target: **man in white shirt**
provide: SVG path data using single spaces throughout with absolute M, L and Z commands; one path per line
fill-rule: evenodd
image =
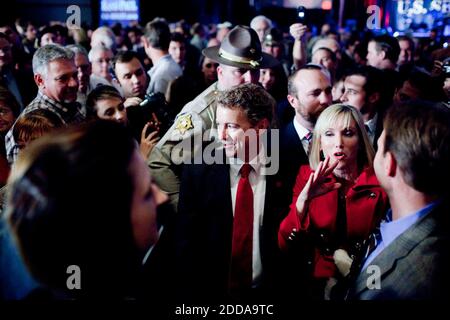
M 179 286 L 179 293 L 182 297 L 211 298 L 221 298 L 229 295 L 243 297 L 269 294 L 274 283 L 273 278 L 277 275 L 278 251 L 276 240 L 278 221 L 281 206 L 278 202 L 278 191 L 275 187 L 277 176 L 266 174 L 264 161 L 268 156 L 262 156 L 269 147 L 262 138 L 267 133 L 272 120 L 275 101 L 262 87 L 254 84 L 243 84 L 219 94 L 216 121 L 220 143 L 214 158 L 219 161 L 209 165 L 205 163 L 184 166 L 181 181 L 179 208 L 175 231 L 177 260 L 175 264 L 181 268 L 176 273 L 180 278 L 176 282 Z M 247 185 L 247 192 L 242 191 L 244 180 Z M 239 246 L 246 242 L 247 246 Z

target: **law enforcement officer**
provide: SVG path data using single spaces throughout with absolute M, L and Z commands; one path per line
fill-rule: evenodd
M 217 93 L 243 83 L 257 83 L 259 79 L 260 69 L 273 67 L 278 64 L 277 60 L 268 54 L 262 52 L 261 45 L 257 33 L 249 27 L 239 25 L 232 29 L 224 39 L 220 46 L 209 47 L 203 50 L 204 55 L 220 64 L 217 70 L 218 74 L 218 81 L 209 87 L 181 110 L 176 119 L 174 124 L 162 138 L 153 151 L 148 162 L 156 181 L 163 191 L 167 192 L 175 209 L 178 202 L 179 180 L 179 167 L 175 164 L 190 159 L 190 155 L 180 152 L 178 147 L 192 141 L 196 137 L 200 137 L 200 142 L 204 132 L 215 127 L 216 101 Z

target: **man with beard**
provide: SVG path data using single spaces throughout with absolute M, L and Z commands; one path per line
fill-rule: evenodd
M 34 54 L 32 63 L 35 83 L 38 87 L 38 93 L 36 97 L 24 110 L 22 114 L 38 109 L 45 109 L 55 114 L 66 125 L 83 122 L 85 118 L 81 110 L 81 105 L 76 101 L 79 83 L 78 82 L 78 74 L 76 66 L 74 62 L 74 56 L 73 52 L 59 45 L 47 45 L 38 49 Z M 13 126 L 8 132 L 5 138 L 5 143 L 8 161 L 12 163 L 16 160 L 19 147 L 12 134 Z
M 288 197 L 292 198 L 293 185 L 300 165 L 308 163 L 309 144 L 312 140 L 312 132 L 317 119 L 322 111 L 332 103 L 332 88 L 330 79 L 328 73 L 318 65 L 305 65 L 288 78 L 288 100 L 291 106 L 295 111 L 295 115 L 291 122 L 286 125 L 281 132 L 280 137 L 280 171 L 283 181 L 284 194 Z

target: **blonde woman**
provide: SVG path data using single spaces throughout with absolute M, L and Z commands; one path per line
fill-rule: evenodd
M 361 114 L 353 107 L 341 104 L 335 104 L 324 110 L 318 119 L 313 134 L 313 139 L 309 166 L 302 166 L 299 171 L 294 188 L 294 195 L 288 216 L 282 221 L 278 235 L 280 248 L 292 255 L 302 255 L 303 262 L 311 268 L 302 269 L 299 276 L 306 280 L 308 290 L 307 295 L 314 298 L 323 298 L 323 291 L 328 279 L 339 275 L 333 256 L 338 249 L 344 249 L 350 257 L 356 252 L 359 245 L 379 223 L 381 217 L 386 210 L 388 201 L 385 193 L 379 184 L 373 170 L 374 151 L 365 130 Z M 307 242 L 311 244 L 306 251 L 296 251 L 292 245 L 296 241 L 300 241 L 300 248 L 307 248 Z M 301 237 L 307 233 L 308 237 Z

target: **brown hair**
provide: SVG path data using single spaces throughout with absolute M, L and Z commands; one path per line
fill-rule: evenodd
M 20 116 L 15 123 L 12 131 L 14 139 L 16 143 L 20 141 L 26 145 L 32 141 L 55 129 L 62 127 L 63 123 L 61 119 L 54 113 L 48 110 L 44 109 L 36 109 Z
M 405 104 L 394 106 L 387 112 L 384 121 L 385 140 L 383 153 L 391 152 L 394 156 L 403 173 L 405 182 L 416 190 L 429 195 L 443 195 L 448 189 L 448 182 L 450 178 L 450 109 L 444 104 L 439 103 L 435 104 L 423 101 L 410 101 Z
M 256 125 L 260 120 L 267 119 L 271 123 L 274 118 L 274 112 L 276 104 L 274 99 L 262 86 L 248 83 L 249 84 L 243 84 L 222 92 L 217 96 L 217 104 L 227 108 L 240 108 L 246 115 L 248 120 L 252 125 Z

